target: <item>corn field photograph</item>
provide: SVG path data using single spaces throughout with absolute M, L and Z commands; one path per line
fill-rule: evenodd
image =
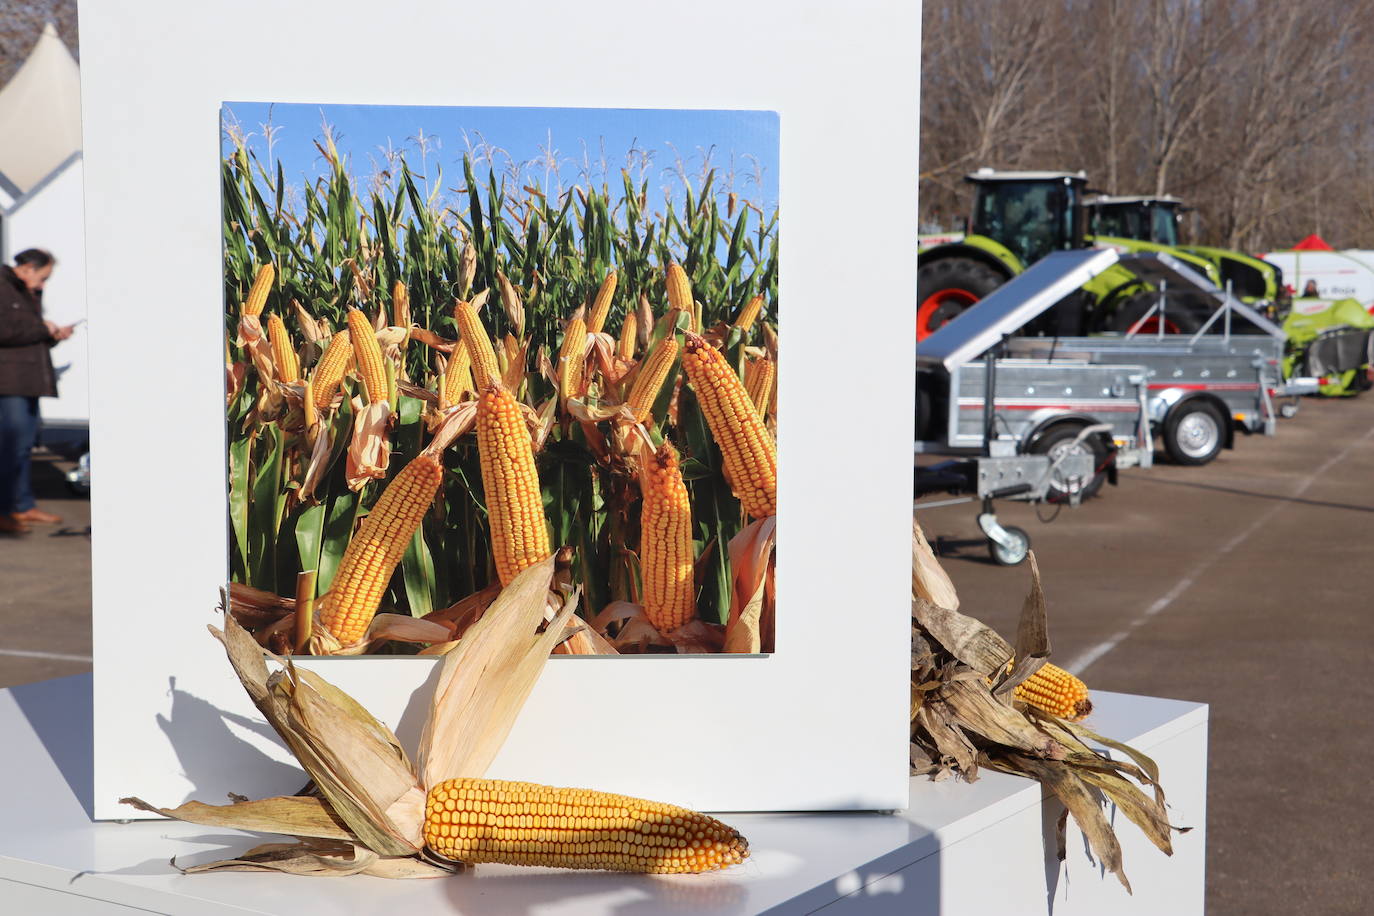
M 523 570 L 553 558 L 560 601 L 551 595 L 546 620 L 569 602 L 577 607 L 555 650 L 566 655 L 764 653 L 774 651 L 778 369 L 778 119 L 774 112 L 311 105 L 230 102 L 222 107 L 221 156 L 230 610 L 259 644 L 279 654 L 443 654 Z

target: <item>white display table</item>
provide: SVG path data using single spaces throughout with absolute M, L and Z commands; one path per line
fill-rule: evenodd
M 366 914 L 421 913 L 514 914 L 809 913 L 978 914 L 1186 914 L 1203 912 L 1207 707 L 1202 704 L 1096 692 L 1093 728 L 1152 755 L 1160 765 L 1174 824 L 1195 829 L 1175 839 L 1175 855 L 1167 859 L 1115 812 L 1134 897 L 1089 859 L 1080 836 L 1070 827 L 1067 863 L 1055 862 L 1053 832 L 1061 807 L 1028 780 L 988 772 L 975 784 L 912 779 L 910 810 L 897 814 L 727 815 L 724 819 L 748 836 L 754 856 L 741 867 L 714 875 L 659 877 L 480 866 L 468 873 L 438 880 L 394 881 L 358 876 L 342 879 L 311 879 L 271 874 L 235 873 L 182 876 L 168 863 L 197 864 L 242 851 L 261 837 L 169 821 L 94 824 L 89 820 L 91 679 L 87 674 L 0 691 L 0 735 L 5 763 L 0 812 L 0 912 L 58 914 L 157 912 L 183 914 Z M 748 766 L 723 754 L 715 765 Z M 148 799 L 158 804 L 174 805 L 182 799 Z

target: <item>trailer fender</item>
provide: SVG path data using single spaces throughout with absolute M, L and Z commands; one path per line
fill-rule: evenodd
M 1169 417 L 1180 405 L 1191 402 L 1204 401 L 1212 405 L 1217 411 L 1223 422 L 1223 448 L 1230 449 L 1234 447 L 1236 425 L 1229 408 L 1220 398 L 1208 392 L 1176 388 L 1167 388 L 1150 392 L 1149 415 L 1152 427 L 1162 430 L 1167 422 Z

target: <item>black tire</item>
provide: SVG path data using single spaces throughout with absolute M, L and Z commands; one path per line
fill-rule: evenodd
M 1030 537 L 1026 531 L 1016 526 L 1003 526 L 1003 530 L 1015 538 L 1018 542 L 1017 549 L 1009 550 L 990 538 L 988 540 L 989 553 L 994 562 L 1003 566 L 1017 566 L 1025 560 L 1030 548 Z
M 1178 405 L 1171 410 L 1166 418 L 1162 437 L 1165 449 L 1174 463 L 1187 466 L 1199 466 L 1207 464 L 1218 455 L 1224 444 L 1226 432 L 1226 422 L 1222 414 L 1212 403 L 1201 400 L 1190 400 Z
M 1099 469 L 1086 484 L 1076 484 L 1065 478 L 1052 475 L 1046 500 L 1053 503 L 1069 502 L 1075 490 L 1079 491 L 1081 500 L 1090 499 L 1100 491 L 1106 480 L 1105 463 L 1108 456 L 1107 449 L 1099 436 L 1094 435 L 1087 438 L 1074 449 L 1073 442 L 1077 437 L 1082 427 L 1069 424 L 1053 427 L 1033 443 L 1029 450 L 1032 454 L 1049 456 L 1052 462 L 1066 451 L 1073 449 L 1079 451 L 1086 450 L 1091 453 L 1094 469 Z
M 1123 300 L 1102 320 L 1098 322 L 1101 330 L 1123 333 L 1127 332 L 1149 313 L 1150 309 L 1157 304 L 1159 296 L 1158 292 L 1148 291 L 1135 294 Z M 1165 317 L 1166 333 L 1190 334 L 1198 332 L 1203 322 L 1187 304 L 1170 300 L 1166 302 Z M 1156 316 L 1151 316 L 1150 321 L 1154 321 Z
M 933 420 L 932 415 L 933 404 L 930 392 L 918 383 L 916 394 L 915 423 L 915 437 L 917 441 L 925 441 L 928 437 Z
M 917 340 L 921 340 L 1005 282 L 1006 277 L 988 265 L 966 257 L 950 256 L 930 260 L 918 269 L 918 295 Z

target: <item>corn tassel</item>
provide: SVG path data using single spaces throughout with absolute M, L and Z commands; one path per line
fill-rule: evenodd
M 517 402 L 508 390 L 498 383 L 484 388 L 478 402 L 476 422 L 480 461 L 495 565 L 502 586 L 508 585 L 520 571 L 549 557 L 551 551 L 531 439 Z
M 637 320 L 635 312 L 628 312 L 623 322 L 617 347 L 617 358 L 627 362 L 633 358 L 636 346 L 636 332 Z
M 241 314 L 245 316 L 260 316 L 264 308 L 275 278 L 275 269 L 271 263 L 267 262 L 260 266 L 242 308 Z
M 588 333 L 596 334 L 601 332 L 608 316 L 618 281 L 617 272 L 612 269 L 604 279 L 595 298 L 586 326 Z
M 292 384 L 300 381 L 299 361 L 284 323 L 278 314 L 272 313 L 268 320 L 268 334 L 278 381 L 288 384 Z
M 641 423 L 646 421 L 668 375 L 679 349 L 675 336 L 669 334 L 663 338 L 641 365 L 626 402 L 633 413 L 636 421 Z
M 406 465 L 387 486 L 350 541 L 339 564 L 330 590 L 319 603 L 319 622 L 344 646 L 354 645 L 364 637 L 394 571 L 432 502 L 442 480 L 442 467 L 437 459 L 422 452 Z
M 746 367 L 745 386 L 751 400 L 761 418 L 766 418 L 770 405 L 776 372 L 776 364 L 770 359 L 762 358 L 751 361 Z
M 377 403 L 387 399 L 388 385 L 385 365 L 375 332 L 361 309 L 349 308 L 347 318 L 351 341 L 358 372 L 366 391 L 368 403 Z
M 734 327 L 746 333 L 751 329 L 761 311 L 764 299 L 762 295 L 756 295 L 742 308 L 734 323 Z
M 677 451 L 667 441 L 646 461 L 643 477 L 643 500 L 639 556 L 643 579 L 643 608 L 650 622 L 662 633 L 672 632 L 695 618 L 694 558 L 690 501 L 681 475 Z
M 469 302 L 459 301 L 454 307 L 454 314 L 463 345 L 468 352 L 473 380 L 478 390 L 482 390 L 502 378 L 495 352 L 491 340 L 476 311 Z
M 736 831 L 716 819 L 682 807 L 603 792 L 488 779 L 462 778 L 440 781 L 428 792 L 423 833 L 426 846 L 437 855 L 471 864 L 493 863 L 645 873 L 695 873 L 725 868 L 743 861 L 749 856 L 748 841 Z
M 565 328 L 564 338 L 560 352 L 558 369 L 560 394 L 564 399 L 575 397 L 581 392 L 584 369 L 587 334 L 587 326 L 581 317 L 573 317 Z
M 312 378 L 314 393 L 314 402 L 317 409 L 324 409 L 330 406 L 343 378 L 346 374 L 353 355 L 350 331 L 342 329 L 335 333 L 315 369 Z
M 752 518 L 763 518 L 776 514 L 776 445 L 750 400 L 743 384 L 721 354 L 698 335 L 688 334 L 683 365 L 714 438 L 721 449 L 724 473 L 743 509 Z
M 1014 689 L 1014 698 L 1054 716 L 1067 719 L 1078 719 L 1090 714 L 1092 707 L 1087 687 L 1083 681 L 1064 669 L 1050 663 L 1046 663 Z

